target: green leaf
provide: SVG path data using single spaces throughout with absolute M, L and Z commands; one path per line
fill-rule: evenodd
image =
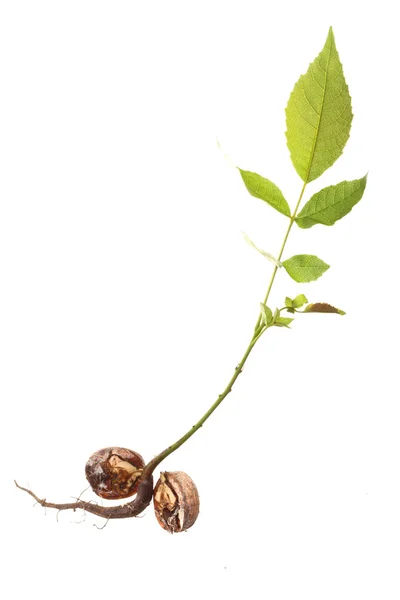
M 299 294 L 301 295 L 296 296 L 292 302 L 292 307 L 295 308 L 299 308 L 308 302 L 308 301 L 304 294 Z
M 293 301 L 291 298 L 287 297 L 285 299 L 285 306 L 288 312 L 292 314 L 294 314 Z
M 360 179 L 349 181 L 344 181 L 336 185 L 327 187 L 312 196 L 310 200 L 305 205 L 296 218 L 297 225 L 302 228 L 309 228 L 318 223 L 329 226 L 333 225 L 337 221 L 349 213 L 362 197 L 366 186 L 367 179 L 367 175 Z
M 295 85 L 288 102 L 286 110 L 287 142 L 293 164 L 297 172 L 304 182 L 308 183 L 316 179 L 327 169 L 332 166 L 342 153 L 349 136 L 352 118 L 351 100 L 336 47 L 332 28 L 330 28 L 326 42 L 321 52 L 310 66 L 306 74 L 301 76 Z
M 336 308 L 329 304 L 325 303 L 313 303 L 315 304 L 310 304 L 305 308 L 304 313 L 334 313 L 342 315 L 346 314 L 343 310 Z
M 280 316 L 276 318 L 273 325 L 275 326 L 282 327 L 289 327 L 291 323 L 294 319 L 292 318 L 284 317 L 280 317 Z
M 294 307 L 293 306 L 293 300 L 291 298 L 287 297 L 285 299 L 285 307 L 290 308 Z
M 291 278 L 300 283 L 313 281 L 319 278 L 330 266 L 317 257 L 313 255 L 296 255 L 281 263 Z
M 264 324 L 264 325 L 268 326 L 272 323 L 273 319 L 273 315 L 271 310 L 269 307 L 262 303 L 260 303 L 261 317 L 261 319 Z
M 242 178 L 248 191 L 253 196 L 266 202 L 271 206 L 284 215 L 290 217 L 291 215 L 289 206 L 280 189 L 273 183 L 269 180 L 261 176 L 256 173 L 239 169 Z

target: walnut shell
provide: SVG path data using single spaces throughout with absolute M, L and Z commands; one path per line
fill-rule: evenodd
M 160 477 L 154 489 L 154 507 L 156 517 L 160 525 L 166 530 L 172 533 L 184 531 L 190 528 L 195 522 L 199 513 L 199 496 L 198 491 L 193 481 L 185 472 L 167 472 L 161 473 Z
M 139 479 L 145 464 L 141 455 L 129 449 L 116 447 L 109 447 L 100 450 L 91 455 L 86 464 L 85 471 L 86 477 L 94 492 L 99 496 L 106 499 L 121 499 L 129 497 L 136 493 L 139 485 Z

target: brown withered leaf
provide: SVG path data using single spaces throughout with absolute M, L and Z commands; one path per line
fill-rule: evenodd
M 304 312 L 323 313 L 334 313 L 342 315 L 343 315 L 347 314 L 342 310 L 337 308 L 327 303 L 313 303 L 315 304 L 310 304 L 305 308 Z

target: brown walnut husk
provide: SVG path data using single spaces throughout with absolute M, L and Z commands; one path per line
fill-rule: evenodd
M 129 497 L 136 493 L 139 485 L 139 479 L 145 464 L 141 455 L 129 449 L 117 447 L 108 447 L 95 452 L 87 461 L 85 469 L 86 477 L 95 493 L 99 496 L 106 499 L 121 499 Z
M 161 526 L 170 533 L 174 533 L 184 531 L 190 528 L 195 522 L 199 513 L 199 496 L 198 491 L 193 481 L 185 472 L 167 472 L 161 473 L 160 478 L 155 486 L 153 499 L 156 518 Z

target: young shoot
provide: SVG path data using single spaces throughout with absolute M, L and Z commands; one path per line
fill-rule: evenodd
M 29 494 L 42 506 L 59 510 L 81 509 L 107 519 L 134 517 L 141 513 L 150 503 L 154 494 L 153 485 L 153 473 L 163 460 L 178 449 L 198 431 L 231 391 L 258 340 L 272 327 L 290 327 L 295 318 L 307 318 L 308 313 L 333 313 L 344 316 L 345 312 L 324 301 L 314 300 L 310 304 L 304 293 L 299 293 L 295 298 L 285 297 L 278 308 L 270 304 L 270 296 L 278 270 L 298 283 L 308 283 L 317 280 L 329 269 L 329 265 L 316 255 L 299 253 L 292 256 L 285 256 L 285 249 L 293 225 L 305 230 L 317 225 L 331 226 L 348 214 L 362 197 L 366 186 L 367 176 L 329 186 L 312 195 L 301 207 L 309 183 L 315 180 L 331 167 L 341 155 L 349 137 L 353 117 L 351 99 L 336 46 L 333 32 L 331 27 L 322 50 L 294 86 L 286 108 L 286 139 L 292 163 L 301 180 L 298 199 L 290 205 L 277 185 L 263 175 L 238 168 L 242 180 L 249 193 L 283 215 L 286 220 L 281 246 L 277 254 L 262 250 L 245 235 L 247 242 L 273 264 L 272 274 L 247 346 L 224 390 L 218 396 L 205 414 L 179 439 L 146 464 L 136 452 L 122 448 L 105 448 L 92 455 L 87 464 L 86 473 L 93 490 L 104 498 L 125 498 L 136 493 L 134 500 L 121 506 L 106 507 L 79 500 L 73 503 L 57 504 L 41 499 L 30 490 L 15 484 Z M 162 473 L 156 486 L 155 503 L 157 521 L 170 532 L 182 531 L 193 525 L 199 512 L 199 496 L 195 485 L 188 475 L 179 471 L 172 473 Z

